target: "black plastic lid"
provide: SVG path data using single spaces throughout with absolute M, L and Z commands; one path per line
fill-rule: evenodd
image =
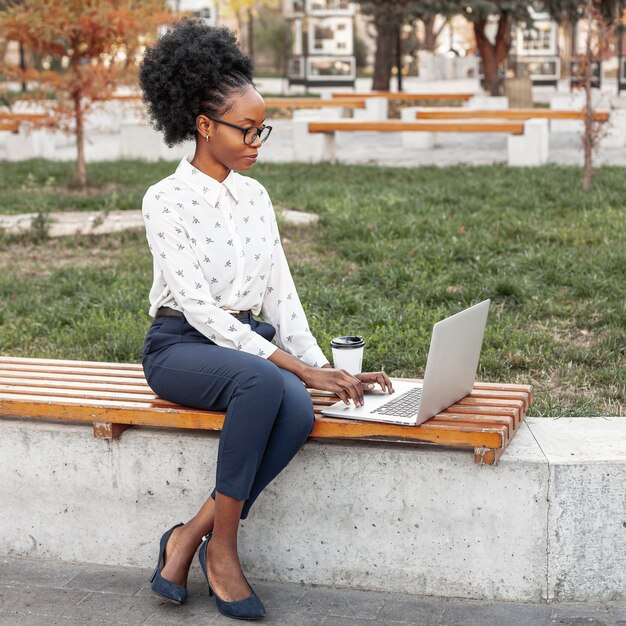
M 335 349 L 351 349 L 364 347 L 365 343 L 364 339 L 360 336 L 345 336 L 334 338 L 331 342 L 331 347 Z

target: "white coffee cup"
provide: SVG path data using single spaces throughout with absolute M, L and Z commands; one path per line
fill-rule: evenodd
M 365 342 L 363 338 L 359 336 L 345 336 L 334 338 L 331 342 L 334 366 L 337 369 L 342 369 L 354 375 L 362 372 L 362 364 Z

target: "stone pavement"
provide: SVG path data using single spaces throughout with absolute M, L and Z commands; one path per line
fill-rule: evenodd
M 48 626 L 140 624 L 153 625 L 212 625 L 236 623 L 220 616 L 200 577 L 199 569 L 194 561 L 189 587 L 190 599 L 186 605 L 178 606 L 162 601 L 151 593 L 148 581 L 151 571 L 139 568 L 79 564 L 0 556 L 0 625 L 9 626 L 14 624 Z M 626 626 L 626 602 L 558 603 L 554 604 L 491 602 L 427 597 L 252 581 L 268 612 L 264 623 L 299 626 L 324 624 L 329 626 L 388 625 L 412 624 L 422 626 L 537 626 L 557 624 L 575 626 Z

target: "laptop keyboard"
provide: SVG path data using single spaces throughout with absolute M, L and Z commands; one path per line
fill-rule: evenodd
M 406 392 L 386 403 L 371 411 L 371 413 L 375 413 L 397 417 L 408 418 L 417 414 L 422 391 L 422 387 L 416 387 Z

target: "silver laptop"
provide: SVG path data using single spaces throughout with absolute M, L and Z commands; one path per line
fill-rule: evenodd
M 434 324 L 423 383 L 393 380 L 394 394 L 389 394 L 380 390 L 365 393 L 365 404 L 360 407 L 346 406 L 342 400 L 322 410 L 322 414 L 333 417 L 394 423 L 406 425 L 418 425 L 450 406 L 470 393 L 474 385 L 488 312 L 490 301 L 489 299 Z

